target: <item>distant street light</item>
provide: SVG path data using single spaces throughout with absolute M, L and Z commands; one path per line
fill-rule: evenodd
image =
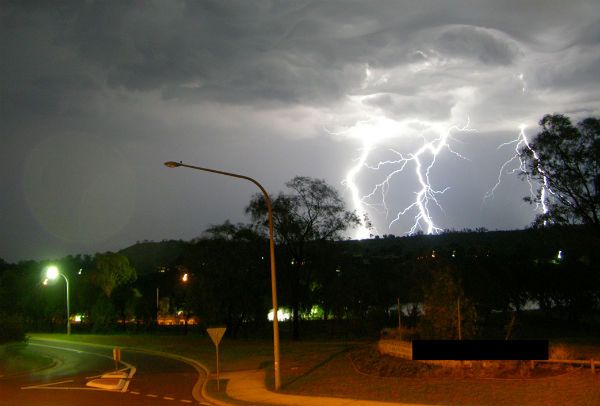
M 274 382 L 275 390 L 279 390 L 281 386 L 280 369 L 279 331 L 278 326 L 278 320 L 277 316 L 278 312 L 277 303 L 276 282 L 275 251 L 273 229 L 272 202 L 265 188 L 256 180 L 248 176 L 232 173 L 201 167 L 189 165 L 179 162 L 170 161 L 164 163 L 168 168 L 184 167 L 223 175 L 247 180 L 255 184 L 263 194 L 267 205 L 268 213 L 269 236 L 270 256 L 271 280 L 272 295 L 273 319 L 274 360 Z
M 66 291 L 67 325 L 67 335 L 71 335 L 70 312 L 69 287 L 69 282 L 67 278 L 64 274 L 60 273 L 57 267 L 52 265 L 47 268 L 46 273 L 47 278 L 44 282 L 45 286 L 47 284 L 47 280 L 52 280 L 56 279 L 59 275 L 63 277 L 66 283 Z

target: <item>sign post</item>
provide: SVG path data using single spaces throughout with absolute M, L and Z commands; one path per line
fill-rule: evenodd
M 118 370 L 118 364 L 121 360 L 121 349 L 117 347 L 118 348 L 113 348 L 113 359 L 115 362 L 115 370 Z
M 216 327 L 214 328 L 207 328 L 206 330 L 208 333 L 216 348 L 216 361 L 217 383 L 217 391 L 220 391 L 219 374 L 219 344 L 226 330 L 226 327 Z

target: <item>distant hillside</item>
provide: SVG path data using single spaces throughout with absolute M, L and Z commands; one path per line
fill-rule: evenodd
M 168 267 L 177 265 L 182 254 L 191 244 L 187 242 L 179 240 L 167 240 L 159 242 L 141 242 L 119 251 L 119 253 L 126 256 L 132 265 L 136 268 L 138 275 L 142 275 L 154 272 L 160 267 L 164 266 Z
M 600 242 L 591 230 L 576 226 L 567 226 L 565 227 L 550 227 L 542 229 L 535 229 L 500 231 L 474 230 L 445 232 L 437 235 L 417 235 L 400 237 L 391 235 L 367 240 L 340 242 L 354 247 L 357 251 L 382 255 L 389 253 L 397 255 L 418 255 L 433 250 L 440 250 L 444 252 L 451 252 L 457 249 L 470 249 L 479 252 L 493 252 L 499 255 L 505 254 L 509 255 L 521 249 L 542 253 L 558 249 L 591 252 L 596 251 L 600 246 Z
M 549 257 L 555 255 L 560 250 L 574 254 L 578 257 L 582 255 L 596 255 L 600 244 L 599 238 L 590 231 L 578 226 L 567 226 L 536 229 L 501 231 L 473 230 L 447 232 L 436 235 L 417 235 L 400 237 L 391 235 L 365 240 L 345 240 L 336 243 L 351 251 L 357 256 L 404 257 L 409 260 L 422 255 L 430 255 L 434 252 L 443 257 L 448 257 L 454 254 L 462 256 L 467 255 L 473 257 L 492 253 L 497 257 L 519 255 L 524 252 L 533 253 L 540 257 Z M 137 270 L 139 275 L 155 272 L 159 267 L 173 267 L 181 264 L 184 253 L 194 250 L 194 246 L 202 241 L 193 242 L 166 240 L 161 242 L 142 242 L 118 251 L 127 257 Z

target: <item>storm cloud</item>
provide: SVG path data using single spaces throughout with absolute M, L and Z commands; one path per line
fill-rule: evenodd
M 0 218 L 0 257 L 11 260 L 120 248 L 141 239 L 194 238 L 209 224 L 244 220 L 243 209 L 254 189 L 227 180 L 163 168 L 162 161 L 176 159 L 254 175 L 275 193 L 295 174 L 324 178 L 349 196 L 341 183 L 364 145 L 349 133 L 360 122 L 382 123 L 421 120 L 436 126 L 462 126 L 468 121 L 472 132 L 453 132 L 453 153 L 442 156 L 432 176 L 437 187 L 451 186 L 435 219 L 442 228 L 484 227 L 501 229 L 527 226 L 535 212 L 521 201 L 528 190 L 518 178 L 507 176 L 494 199 L 483 201 L 483 197 L 496 182 L 499 168 L 512 152 L 497 146 L 515 137 L 522 123 L 534 135 L 537 121 L 546 113 L 562 112 L 575 119 L 600 113 L 600 72 L 600 7 L 596 1 L 391 1 L 84 1 L 39 2 L 1 1 L 0 132 L 2 144 Z M 398 134 L 375 147 L 368 163 L 399 153 L 409 153 L 419 138 Z M 389 202 L 399 209 L 414 192 L 414 181 L 408 173 L 393 180 L 402 197 L 390 190 Z M 389 220 L 375 207 L 370 214 L 380 233 L 405 234 L 410 219 L 388 228 Z M 380 175 L 364 170 L 358 180 L 362 193 L 368 194 Z M 374 134 L 385 130 L 372 126 Z

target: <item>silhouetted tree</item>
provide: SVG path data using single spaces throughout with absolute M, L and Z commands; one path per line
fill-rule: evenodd
M 302 302 L 302 296 L 306 293 L 306 289 L 310 284 L 310 270 L 305 267 L 307 259 L 306 251 L 308 243 L 312 241 L 319 241 L 336 240 L 342 238 L 343 232 L 349 228 L 357 226 L 361 222 L 356 214 L 346 210 L 344 202 L 337 191 L 323 180 L 300 176 L 297 176 L 285 184 L 291 193 L 281 193 L 273 200 L 273 213 L 274 227 L 279 241 L 285 245 L 291 267 L 291 305 L 293 313 L 293 335 L 294 339 L 299 339 L 299 313 Z M 267 207 L 262 194 L 256 194 L 246 209 L 256 224 L 266 227 L 267 223 Z
M 535 136 L 529 147 L 524 146 L 519 153 L 525 164 L 525 175 L 537 181 L 538 186 L 536 195 L 532 198 L 525 198 L 533 203 L 540 204 L 544 198 L 542 192 L 546 190 L 548 212 L 537 217 L 537 223 L 549 222 L 556 224 L 584 224 L 593 226 L 600 235 L 600 120 L 592 117 L 584 119 L 574 126 L 568 117 L 560 114 L 545 115 L 540 122 L 542 131 Z

